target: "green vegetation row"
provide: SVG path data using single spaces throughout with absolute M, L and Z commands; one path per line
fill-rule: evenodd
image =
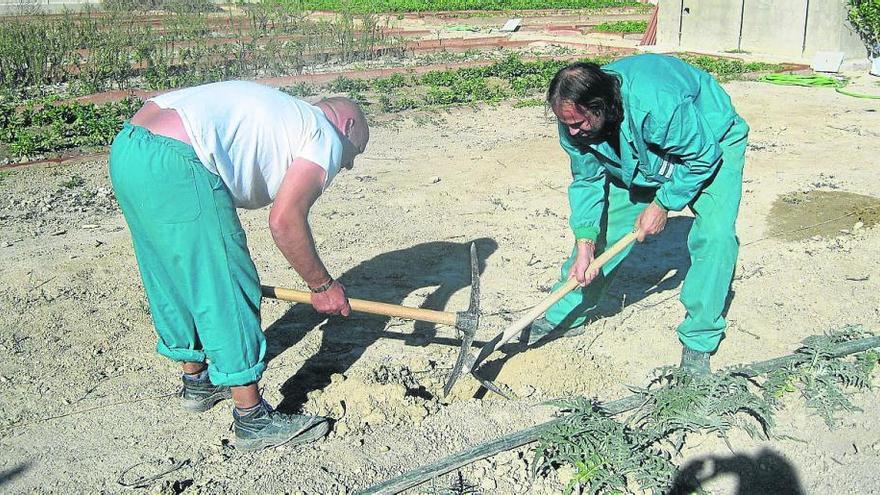
M 130 118 L 140 107 L 142 103 L 139 99 L 126 98 L 120 101 L 101 105 L 76 103 L 54 105 L 50 103 L 32 104 L 18 109 L 13 105 L 0 103 L 0 141 L 6 148 L 6 155 L 14 157 L 28 157 L 75 148 L 84 148 L 108 145 L 121 127 L 124 120 Z
M 98 16 L 90 12 L 66 13 L 60 16 L 36 15 L 5 19 L 0 25 L 0 92 L 44 94 L 59 86 L 71 94 L 86 94 L 111 89 L 122 89 L 135 86 L 153 89 L 164 89 L 234 78 L 255 78 L 294 74 L 316 61 L 343 63 L 372 58 L 398 45 L 397 41 L 385 36 L 376 16 L 341 12 L 334 20 L 313 21 L 294 3 L 267 3 L 243 4 L 247 16 L 229 14 L 222 22 L 200 11 L 181 10 L 162 16 L 156 26 L 134 11 L 116 10 Z
M 647 29 L 647 21 L 641 20 L 627 20 L 623 21 L 618 21 L 601 23 L 593 28 L 593 31 L 613 33 L 644 33 Z
M 570 62 L 559 60 L 524 61 L 515 54 L 489 65 L 445 71 L 434 71 L 419 75 L 411 73 L 367 80 L 341 77 L 321 86 L 302 83 L 280 89 L 296 97 L 307 97 L 322 94 L 344 94 L 364 104 L 369 114 L 390 113 L 429 107 L 498 102 L 505 100 L 515 100 L 515 106 L 538 106 L 543 104 L 543 94 L 554 74 Z M 136 111 L 141 102 L 136 99 L 126 99 L 120 102 L 101 105 L 73 103 L 63 104 L 52 102 L 53 98 L 40 98 L 21 106 L 12 102 L 0 103 L 0 144 L 5 150 L 0 149 L 0 155 L 15 157 L 31 157 L 78 147 L 107 145 L 126 119 Z M 703 56 L 686 56 L 686 60 L 726 80 L 747 72 L 779 70 L 779 66 Z M 611 57 L 583 60 L 601 64 L 609 62 Z
M 303 0 L 303 6 L 308 9 L 337 11 L 345 8 L 365 12 L 423 12 L 469 10 L 494 11 L 549 9 L 576 9 L 620 7 L 633 7 L 642 5 L 634 0 L 351 0 L 347 1 L 331 0 Z

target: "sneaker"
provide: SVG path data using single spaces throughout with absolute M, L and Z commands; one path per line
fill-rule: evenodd
M 557 325 L 550 322 L 545 318 L 541 317 L 533 322 L 522 333 L 528 338 L 521 338 L 521 341 L 527 341 L 530 346 L 552 332 L 558 329 Z M 567 329 L 560 337 L 572 337 L 582 335 L 585 331 L 585 327 L 583 326 Z
M 326 435 L 329 430 L 329 423 L 326 417 L 315 416 L 284 414 L 274 410 L 264 401 L 252 411 L 243 415 L 234 410 L 234 427 L 236 439 L 236 447 L 248 451 L 254 451 L 290 443 L 294 445 L 299 445 L 311 442 L 319 439 Z
M 682 369 L 697 375 L 704 375 L 710 373 L 710 353 L 706 352 L 701 352 L 695 351 L 683 345 L 680 366 Z
M 210 409 L 219 402 L 232 397 L 230 387 L 213 385 L 208 378 L 206 372 L 197 378 L 190 378 L 186 375 L 182 376 L 183 385 L 179 393 L 181 401 L 181 406 L 188 411 L 201 413 Z

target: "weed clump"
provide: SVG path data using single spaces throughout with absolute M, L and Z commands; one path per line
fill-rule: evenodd
M 567 492 L 594 494 L 640 492 L 665 493 L 678 472 L 673 460 L 682 451 L 689 433 L 710 433 L 721 437 L 732 451 L 727 434 L 734 430 L 741 430 L 756 438 L 774 438 L 775 412 L 782 407 L 782 398 L 786 393 L 798 391 L 808 407 L 823 418 L 829 427 L 834 427 L 839 413 L 859 410 L 850 399 L 852 391 L 871 387 L 871 376 L 880 356 L 874 349 L 841 358 L 849 343 L 872 335 L 861 328 L 850 326 L 824 335 L 808 337 L 792 357 L 728 369 L 704 376 L 695 375 L 676 367 L 661 368 L 646 388 L 632 388 L 639 405 L 626 419 L 618 420 L 596 403 L 585 399 L 569 399 L 552 402 L 567 414 L 556 427 L 543 434 L 535 450 L 535 475 L 543 475 L 564 468 L 573 473 L 565 486 Z

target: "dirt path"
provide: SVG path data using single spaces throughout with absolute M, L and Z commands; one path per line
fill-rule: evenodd
M 128 492 L 119 482 L 159 473 L 181 461 L 179 469 L 147 484 L 150 493 L 348 493 L 467 447 L 548 418 L 552 410 L 535 404 L 560 395 L 577 394 L 608 400 L 628 394 L 625 384 L 642 384 L 652 368 L 677 361 L 679 348 L 673 330 L 683 313 L 676 298 L 687 263 L 684 242 L 691 220 L 686 214 L 671 219 L 667 231 L 634 250 L 603 304 L 606 315 L 580 337 L 552 341 L 527 351 L 514 346 L 486 368 L 520 397 L 512 402 L 474 397 L 475 382 L 463 378 L 450 399 L 439 399 L 442 382 L 457 353 L 452 329 L 365 316 L 325 321 L 304 307 L 266 300 L 263 315 L 272 357 L 264 381 L 267 399 L 286 408 L 328 413 L 338 420 L 331 436 L 311 447 L 243 454 L 232 448 L 227 406 L 195 418 L 180 415 L 171 397 L 178 384 L 175 367 L 153 353 L 155 340 L 125 226 L 109 190 L 105 160 L 70 165 L 12 170 L 0 176 L 3 198 L 0 202 L 0 309 L 0 489 L 4 492 Z M 567 230 L 567 165 L 544 109 L 501 106 L 411 114 L 381 123 L 367 153 L 352 172 L 340 176 L 312 213 L 319 251 L 355 297 L 451 310 L 464 309 L 468 300 L 467 244 L 476 240 L 483 262 L 482 341 L 539 299 L 554 279 L 572 240 Z M 879 180 L 876 170 L 878 115 L 875 102 L 845 97 L 830 90 L 735 83 L 725 85 L 752 128 L 739 230 L 743 245 L 729 315 L 730 329 L 713 363 L 718 366 L 769 358 L 790 352 L 803 337 L 854 322 L 879 331 L 880 231 L 852 216 L 841 226 L 819 228 L 803 241 L 769 237 L 779 227 L 770 217 L 778 198 L 791 192 L 822 199 L 811 190 L 865 194 L 864 205 L 876 205 Z M 878 393 L 858 397 L 866 412 L 847 415 L 840 431 L 830 432 L 795 400 L 781 419 L 781 431 L 804 440 L 763 443 L 735 436 L 736 458 L 716 438 L 693 438 L 681 464 L 714 458 L 702 468 L 720 472 L 709 486 L 716 493 L 735 493 L 739 482 L 747 491 L 797 482 L 808 493 L 877 492 L 880 486 L 875 467 L 880 450 Z M 462 470 L 462 476 L 488 493 L 551 493 L 561 488 L 556 478 L 529 482 L 529 451 L 504 453 Z M 265 210 L 241 212 L 252 252 L 264 284 L 303 287 L 271 242 Z

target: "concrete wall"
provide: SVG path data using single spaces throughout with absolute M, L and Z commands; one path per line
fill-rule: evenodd
M 658 15 L 657 45 L 683 50 L 704 51 L 745 51 L 755 54 L 767 54 L 800 61 L 810 61 L 817 51 L 841 51 L 850 59 L 864 59 L 867 52 L 863 44 L 847 22 L 845 0 L 661 0 Z
M 805 42 L 805 52 L 811 54 L 817 51 L 828 51 L 827 45 L 831 44 L 839 47 L 834 51 L 842 51 L 847 54 L 848 58 L 863 58 L 867 56 L 867 50 L 864 43 L 846 20 L 847 14 L 845 2 L 820 1 L 811 0 L 809 15 L 807 22 L 807 34 Z M 843 25 L 838 24 L 837 19 L 843 19 Z
M 741 11 L 741 1 L 719 0 L 692 0 L 684 2 L 684 9 L 681 19 L 681 35 L 680 39 L 683 46 L 705 46 L 710 50 L 724 50 L 737 46 L 738 42 Z
M 808 0 L 745 0 L 745 10 L 742 27 L 742 41 L 739 49 L 753 53 L 764 53 L 782 56 L 802 57 L 805 21 L 807 14 Z M 824 0 L 809 0 L 809 3 L 814 4 Z

